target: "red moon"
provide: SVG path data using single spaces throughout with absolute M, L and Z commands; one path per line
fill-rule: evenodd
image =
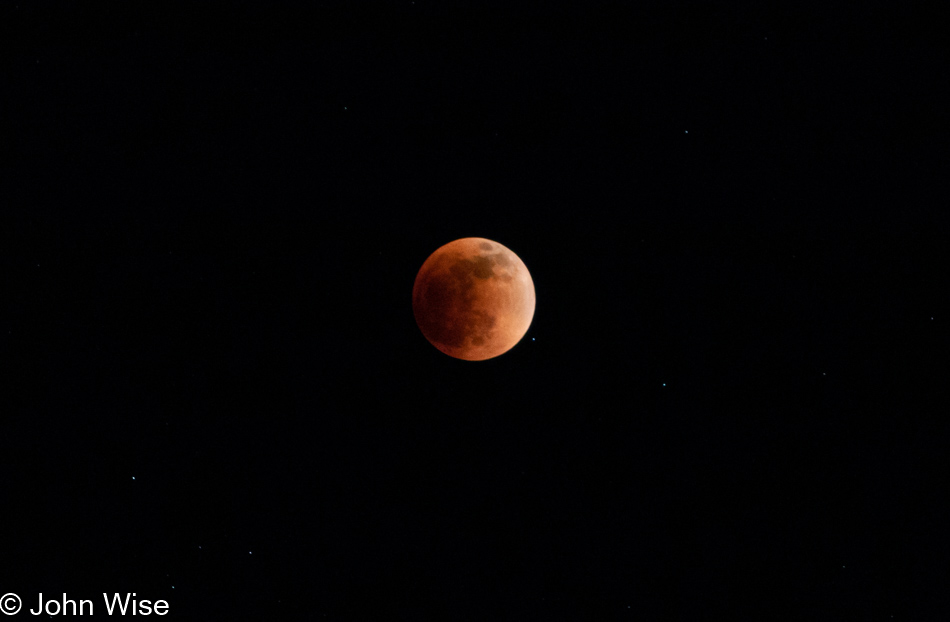
M 502 244 L 482 238 L 463 238 L 440 247 L 424 262 L 415 280 L 412 302 L 416 321 L 426 339 L 442 352 L 456 358 L 471 361 L 485 360 L 505 353 L 520 341 L 527 331 L 534 315 L 536 298 L 533 280 L 522 260 Z

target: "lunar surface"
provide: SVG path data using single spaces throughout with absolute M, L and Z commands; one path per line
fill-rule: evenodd
M 520 341 L 527 331 L 533 318 L 536 300 L 533 281 L 523 261 L 503 244 L 482 238 L 464 238 L 449 243 L 439 248 L 425 261 L 416 278 L 413 290 L 413 309 L 416 321 L 426 339 L 442 352 L 458 359 L 474 361 L 489 359 L 505 353 Z

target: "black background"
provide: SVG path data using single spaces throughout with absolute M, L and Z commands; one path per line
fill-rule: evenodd
M 84 598 L 123 591 L 170 602 L 170 616 L 181 619 L 474 620 L 592 619 L 943 620 L 948 603 L 946 356 L 947 102 L 939 19 L 898 5 L 777 9 L 673 2 L 527 7 L 418 2 L 206 5 L 198 7 L 8 3 L 0 10 L 2 182 L 0 349 L 3 367 L 1 592 L 18 592 L 32 608 L 38 593 Z M 538 301 L 534 322 L 521 344 L 497 359 L 476 363 L 452 360 L 427 343 L 415 325 L 410 304 L 413 278 L 430 252 L 453 239 L 472 236 L 494 239 L 514 250 L 532 270 Z

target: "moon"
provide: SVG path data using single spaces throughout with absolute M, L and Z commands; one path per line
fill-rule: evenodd
M 536 300 L 533 280 L 523 261 L 513 252 L 498 242 L 482 238 L 462 238 L 444 245 L 431 254 L 419 270 L 413 287 L 412 302 L 416 321 L 425 338 L 440 351 L 455 358 L 471 361 L 487 360 L 505 353 L 518 343 L 526 333 L 533 318 Z

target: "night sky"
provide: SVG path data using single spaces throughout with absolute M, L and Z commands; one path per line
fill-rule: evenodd
M 946 620 L 950 605 L 946 260 L 948 175 L 946 34 L 935 17 L 901 5 L 746 7 L 677 2 L 524 5 L 416 2 L 247 3 L 90 7 L 77 3 L 5 3 L 0 10 L 0 357 L 3 371 L 0 435 L 0 593 L 93 599 L 101 616 L 103 591 L 168 600 L 171 618 L 201 620 Z M 494 239 L 518 254 L 531 271 L 538 297 L 534 319 L 523 341 L 499 358 L 470 363 L 445 356 L 425 340 L 414 321 L 410 296 L 417 270 L 437 247 L 464 236 Z

